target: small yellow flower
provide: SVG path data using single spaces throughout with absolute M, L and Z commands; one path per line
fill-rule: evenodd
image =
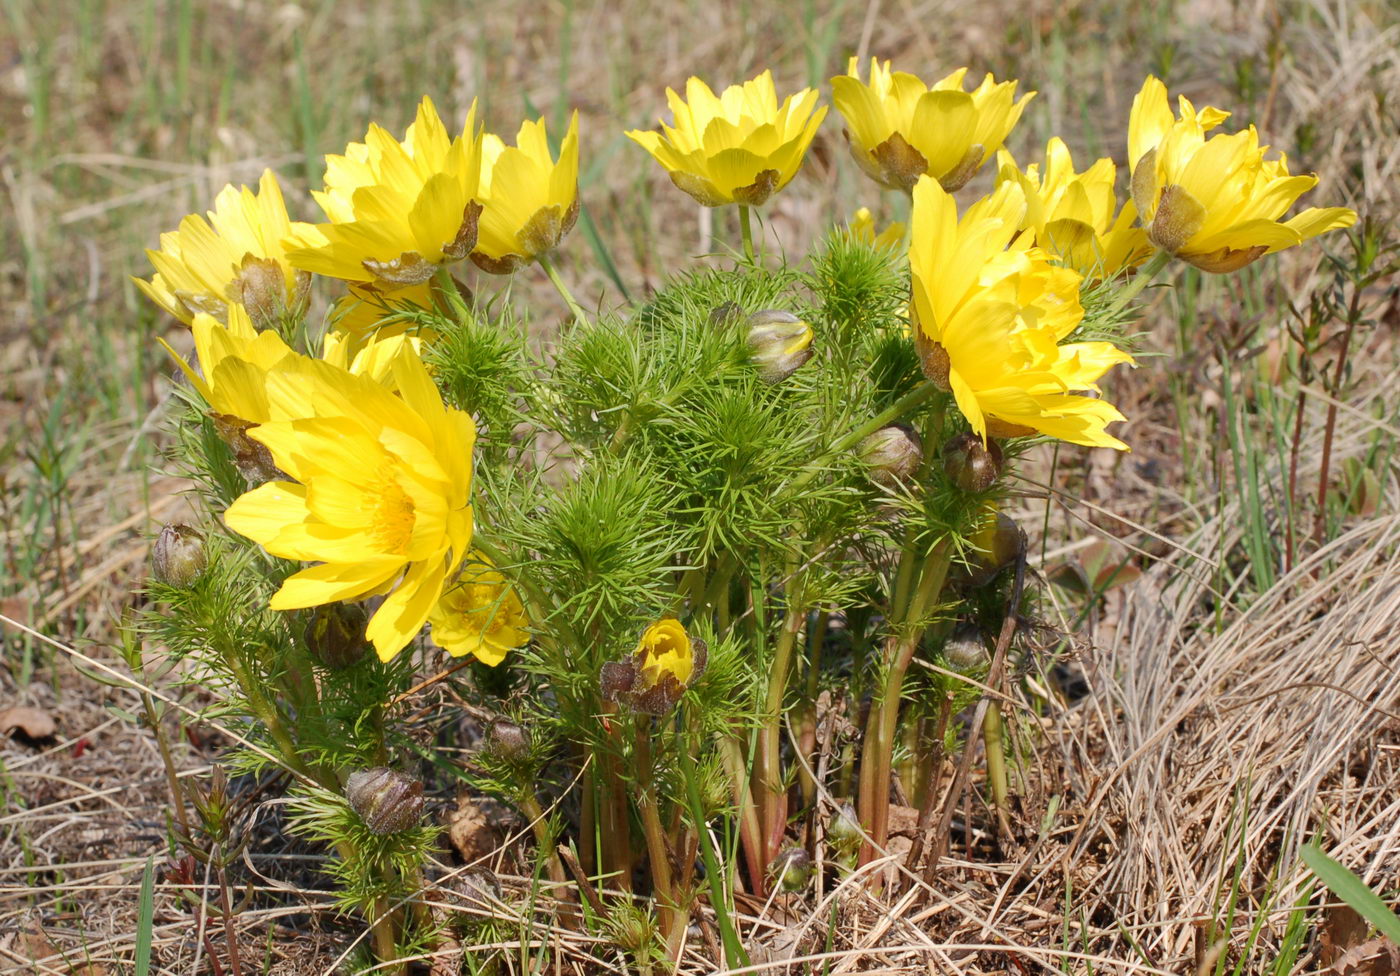
M 157 273 L 149 280 L 131 279 L 145 295 L 188 326 L 199 312 L 227 322 L 229 305 L 243 304 L 259 327 L 268 328 L 285 316 L 295 317 L 304 314 L 309 298 L 310 274 L 295 270 L 287 259 L 281 241 L 291 227 L 277 178 L 271 170 L 264 170 L 256 193 L 246 187 L 226 186 L 216 198 L 207 220 L 195 214 L 184 217 L 176 231 L 160 235 L 161 249 L 146 251 Z
M 692 76 L 687 82 L 685 100 L 669 87 L 666 92 L 674 125 L 661 124 L 662 132 L 633 130 L 627 133 L 667 170 L 674 184 L 704 205 L 712 207 L 735 203 L 759 207 L 794 177 L 827 109 L 816 107 L 818 92 L 808 88 L 786 98 L 780 107 L 770 70 L 752 80 L 726 89 L 718 96 L 701 80 Z
M 419 633 L 469 549 L 472 533 L 470 496 L 475 428 L 469 415 L 445 405 L 422 362 L 405 346 L 391 364 L 393 389 L 325 362 L 302 357 L 285 360 L 268 372 L 266 387 L 271 415 L 294 417 L 260 424 L 247 435 L 267 447 L 276 464 L 291 479 L 270 482 L 241 495 L 225 513 L 225 524 L 281 558 L 317 563 L 290 576 L 270 601 L 272 609 L 296 609 L 384 594 L 385 598 L 365 631 L 383 661 L 391 659 Z
M 1173 118 L 1165 85 L 1150 75 L 1133 101 L 1129 130 L 1129 151 L 1133 198 L 1152 244 L 1207 272 L 1223 273 L 1237 270 L 1265 255 L 1287 248 L 1327 231 L 1353 225 L 1356 212 L 1342 207 L 1308 208 L 1286 221 L 1279 220 L 1303 193 L 1317 185 L 1316 175 L 1289 175 L 1286 157 L 1264 159 L 1269 147 L 1261 146 L 1254 126 L 1242 132 L 1204 136 L 1229 116 L 1226 112 L 1207 106 L 1198 113 L 1190 101 L 1180 96 L 1178 115 Z
M 1106 423 L 1124 419 L 1118 410 L 1099 398 L 1096 382 L 1112 365 L 1131 362 L 1131 357 L 1107 342 L 1061 343 L 1080 323 L 1084 314 L 1078 295 L 1081 278 L 1077 271 L 1057 265 L 1020 230 L 1027 205 L 1019 183 L 1007 182 L 959 215 L 953 198 L 932 178 L 922 178 L 914 188 L 910 251 L 915 339 L 927 375 L 953 396 L 977 436 L 1014 436 L 1038 432 L 1076 444 L 1127 448 L 1104 430 Z
M 191 326 L 200 370 L 195 370 L 162 339 L 158 339 L 214 414 L 247 426 L 265 422 L 272 417 L 266 391 L 267 372 L 288 357 L 298 356 L 273 330 L 256 331 L 245 308 L 235 304 L 227 307 L 227 326 L 205 312 L 195 316 Z
M 970 94 L 962 88 L 967 69 L 961 68 L 930 86 L 913 74 L 890 71 L 890 63 L 871 59 L 869 83 L 861 81 L 857 57 L 850 60 L 847 74 L 832 79 L 833 102 L 847 123 L 846 133 L 853 156 L 868 176 L 885 186 L 910 192 L 921 175 L 935 177 L 949 192 L 960 188 L 1003 144 L 1034 92 L 1015 100 L 1016 80 L 997 83 L 989 73 Z
M 554 249 L 575 224 L 579 212 L 578 189 L 578 116 L 576 111 L 560 148 L 559 160 L 555 162 L 549 149 L 544 120 L 523 123 L 517 135 L 515 147 L 507 147 L 498 136 L 488 133 L 483 140 L 480 195 L 484 205 L 476 248 L 471 255 L 473 262 L 488 273 L 509 274 Z
M 674 678 L 682 688 L 688 686 L 695 669 L 695 664 L 691 639 L 680 622 L 673 618 L 663 618 L 647 628 L 640 639 L 636 654 L 640 662 L 639 673 L 646 688 L 658 686 L 668 677 Z
M 849 232 L 854 238 L 865 242 L 879 249 L 894 249 L 903 242 L 906 232 L 906 224 L 899 222 L 892 222 L 877 233 L 875 229 L 875 222 L 870 210 L 862 206 L 852 216 L 848 224 Z
M 481 554 L 474 557 L 478 562 L 468 566 L 455 584 L 450 584 L 429 616 L 432 640 L 455 657 L 471 655 L 491 666 L 499 664 L 510 650 L 524 646 L 529 640 L 529 620 L 518 596 L 502 575 Z
M 481 138 L 476 126 L 476 104 L 471 106 L 458 136 L 450 136 L 431 100 L 425 96 L 402 141 L 377 125 L 370 125 L 363 143 L 350 143 L 343 155 L 328 155 L 324 190 L 312 192 L 330 221 L 322 224 L 295 223 L 287 240 L 288 258 L 295 266 L 316 273 L 355 282 L 373 282 L 390 289 L 423 283 L 441 266 L 466 258 L 476 243 L 481 206 L 478 190 L 481 166 Z
M 350 283 L 347 293 L 337 300 L 330 313 L 331 331 L 354 338 L 358 344 L 381 332 L 401 332 L 414 326 L 414 321 L 402 313 L 412 313 L 417 310 L 430 311 L 438 307 L 443 292 L 437 277 L 423 283 L 393 290 L 382 290 L 374 286 L 361 283 Z M 420 331 L 426 340 L 431 338 Z
M 1004 150 L 998 154 L 998 183 L 1019 182 L 1028 203 L 1024 226 L 1034 231 L 1036 244 L 1090 280 L 1105 280 L 1141 264 L 1153 252 L 1144 230 L 1136 225 L 1138 211 L 1130 200 L 1119 210 L 1115 193 L 1116 167 L 1110 159 L 1100 158 L 1082 173 L 1076 173 L 1070 151 L 1058 136 L 1048 142 L 1044 165 L 1032 164 L 1020 171 L 1011 155 Z

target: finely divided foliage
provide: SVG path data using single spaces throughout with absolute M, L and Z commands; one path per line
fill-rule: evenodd
M 738 897 L 806 886 L 820 812 L 852 803 L 828 859 L 847 885 L 901 885 L 888 861 L 892 797 L 921 810 L 922 835 L 904 870 L 936 872 L 950 835 L 953 797 L 935 822 L 943 755 L 962 749 L 961 777 L 980 753 L 1000 830 L 1011 829 L 1001 701 L 979 691 L 1005 680 L 1009 642 L 1030 608 L 1024 535 L 1004 510 L 1020 457 L 1039 440 L 1125 451 L 1104 377 L 1134 361 L 1125 348 L 1132 299 L 1176 256 L 1207 271 L 1227 271 L 1355 219 L 1339 207 L 1278 219 L 1313 182 L 1264 157 L 1254 131 L 1204 138 L 1226 115 L 1185 102 L 1174 119 L 1154 78 L 1138 97 L 1129 134 L 1132 199 L 1120 198 L 1111 160 L 1078 171 L 1058 137 L 1024 170 L 1002 147 L 1032 97 L 988 76 L 969 93 L 962 68 L 932 85 L 873 60 L 865 82 L 855 60 L 832 92 L 861 171 L 909 199 L 910 222 L 878 230 L 864 208 L 799 263 L 754 247 L 751 212 L 790 187 L 827 112 L 814 89 L 780 98 L 770 73 L 718 92 L 692 77 L 660 132 L 628 132 L 701 205 L 740 207 L 743 250 L 676 273 L 642 305 L 588 314 L 550 261 L 580 217 L 578 116 L 553 148 L 543 120 L 522 123 L 513 147 L 481 128 L 473 110 L 449 127 L 426 97 L 401 140 L 377 125 L 326 163 L 321 223 L 291 223 L 275 178 L 220 193 L 208 222 L 192 215 L 151 254 L 157 272 L 141 289 L 194 332 L 179 450 L 205 492 L 202 526 L 168 530 L 183 548 L 151 590 L 144 628 L 226 696 L 222 714 L 243 721 L 237 769 L 261 774 L 275 761 L 293 772 L 292 830 L 330 849 L 336 903 L 365 915 L 377 959 L 390 966 L 447 938 L 422 896 L 436 831 L 423 820 L 424 769 L 502 798 L 527 819 L 540 879 L 538 904 L 560 926 L 613 940 L 640 962 L 679 963 L 697 918 L 715 931 L 713 965 L 746 966 L 745 939 L 730 919 Z M 471 294 L 452 275 L 467 260 L 495 275 L 539 267 L 558 288 L 570 318 L 540 349 L 508 296 Z M 396 705 L 495 717 L 466 768 L 424 739 Z M 335 303 L 325 328 L 305 320 L 311 275 L 322 275 Z M 952 196 L 995 157 L 995 188 L 976 201 Z

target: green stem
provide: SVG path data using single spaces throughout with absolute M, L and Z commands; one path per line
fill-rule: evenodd
M 1171 260 L 1173 255 L 1165 251 L 1158 251 L 1147 264 L 1137 271 L 1132 280 L 1119 290 L 1110 304 L 1103 313 L 1105 317 L 1111 317 L 1123 309 L 1155 279 Z
M 739 825 L 740 843 L 748 863 L 748 870 L 752 891 L 761 897 L 766 890 L 765 864 L 762 856 L 763 846 L 759 816 L 751 794 L 749 777 L 745 771 L 745 764 L 738 740 L 730 735 L 717 740 L 721 761 L 730 780 Z
M 636 727 L 636 753 L 640 782 L 637 803 L 648 853 L 649 864 L 653 885 L 653 893 L 657 906 L 659 926 L 663 932 L 669 932 L 672 926 L 672 914 L 677 905 L 671 870 L 670 855 L 666 845 L 664 828 L 661 821 L 654 780 L 653 760 L 650 739 L 650 718 L 638 715 Z
M 700 794 L 692 751 L 698 750 L 698 743 L 693 738 L 679 750 L 680 769 L 685 783 L 687 798 L 700 841 L 699 846 L 711 892 L 711 905 L 721 936 L 727 966 L 732 969 L 747 967 L 751 964 L 734 927 L 729 903 L 723 885 L 724 873 L 710 841 L 705 812 Z
M 574 298 L 562 279 L 552 261 L 548 255 L 541 255 L 536 258 L 539 264 L 551 282 L 564 300 L 576 320 L 581 324 L 587 325 L 589 321 L 588 316 Z
M 780 846 L 786 818 L 786 808 L 780 757 L 780 725 L 787 681 L 797 637 L 806 619 L 806 610 L 801 597 L 801 584 L 795 581 L 790 596 L 790 604 L 776 642 L 772 666 L 769 676 L 764 725 L 760 741 L 759 770 L 765 861 L 771 861 Z
M 987 766 L 987 776 L 999 827 L 1005 837 L 1009 835 L 1008 781 L 1004 749 L 1004 728 L 999 703 L 991 702 L 983 720 L 983 735 Z
M 744 204 L 739 204 L 739 216 L 743 250 L 749 264 L 755 264 L 756 260 L 751 221 L 751 207 Z

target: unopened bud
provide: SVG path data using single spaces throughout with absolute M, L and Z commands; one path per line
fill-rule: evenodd
M 969 431 L 951 438 L 943 447 L 944 470 L 950 480 L 965 492 L 982 492 L 991 487 L 1000 477 L 1003 455 L 995 441 L 988 440 L 984 446 L 982 439 Z
M 778 310 L 765 310 L 753 314 L 748 321 L 749 330 L 747 340 L 753 362 L 757 366 L 761 379 L 773 385 L 784 380 L 809 360 L 813 354 L 811 346 L 814 335 L 810 325 L 789 312 Z
M 185 524 L 171 523 L 162 528 L 152 548 L 152 569 L 156 580 L 173 587 L 186 588 L 192 585 L 204 572 L 207 566 L 204 536 L 197 530 Z
M 329 669 L 338 671 L 351 667 L 365 657 L 369 646 L 366 638 L 367 616 L 361 605 L 350 603 L 326 604 L 316 608 L 304 631 L 304 640 L 308 651 L 314 661 Z
M 828 838 L 839 847 L 852 846 L 862 841 L 864 835 L 860 825 L 857 812 L 853 804 L 847 802 L 842 805 L 830 819 L 826 832 Z
M 1000 571 L 1013 564 L 1025 550 L 1026 542 L 1024 534 L 1012 519 L 1004 513 L 998 511 L 992 521 L 972 537 L 978 551 L 969 557 L 969 585 L 980 586 L 991 581 Z
M 780 852 L 771 864 L 770 869 L 774 877 L 786 892 L 792 893 L 800 891 L 806 887 L 812 876 L 813 866 L 811 857 L 804 848 L 790 847 Z
M 718 328 L 725 327 L 735 323 L 743 316 L 743 310 L 738 303 L 731 301 L 726 301 L 713 308 L 709 314 L 708 321 L 711 326 Z
M 486 736 L 486 747 L 493 754 L 507 761 L 517 761 L 527 757 L 530 747 L 529 736 L 523 726 L 507 719 L 497 718 L 490 723 Z
M 416 825 L 420 820 L 424 804 L 423 784 L 400 773 L 385 767 L 376 767 L 351 773 L 345 785 L 345 795 L 351 806 L 373 833 L 380 835 L 400 832 Z
M 918 471 L 923 460 L 922 445 L 919 436 L 909 429 L 897 425 L 879 429 L 865 438 L 859 446 L 859 456 L 869 467 L 870 479 L 885 488 L 892 488 L 913 478 Z
M 943 655 L 952 670 L 962 673 L 968 673 L 985 667 L 988 662 L 988 654 L 979 632 L 975 627 L 965 626 L 959 628 L 946 642 L 943 648 Z

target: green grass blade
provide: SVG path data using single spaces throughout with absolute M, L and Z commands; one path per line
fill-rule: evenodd
M 1382 899 L 1357 876 L 1340 863 L 1322 852 L 1319 846 L 1311 845 L 1303 847 L 1301 853 L 1305 862 L 1322 883 L 1375 927 L 1382 934 L 1394 942 L 1400 943 L 1400 917 L 1387 906 Z
M 154 912 L 154 856 L 150 856 L 146 862 L 140 887 L 137 919 L 134 968 L 134 976 L 149 976 L 154 928 L 153 924 Z

